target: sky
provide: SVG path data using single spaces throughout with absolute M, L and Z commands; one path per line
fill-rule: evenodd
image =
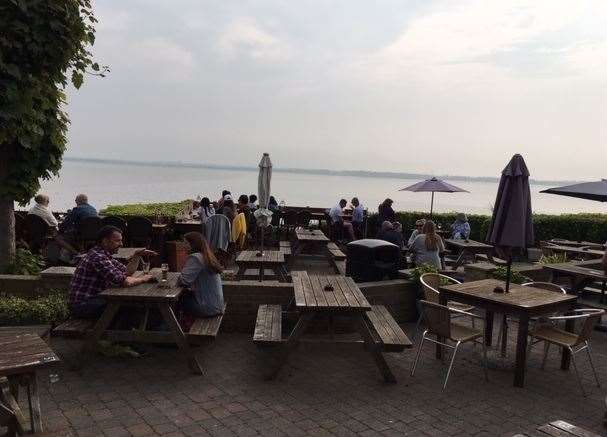
M 262 152 L 269 152 L 275 166 L 482 176 L 497 176 L 514 152 L 523 154 L 534 179 L 589 180 L 607 176 L 607 5 L 604 0 L 460 0 L 375 0 L 297 0 L 233 1 L 169 0 L 97 0 L 94 4 L 99 23 L 93 52 L 98 63 L 110 65 L 111 71 L 106 78 L 89 77 L 80 90 L 69 89 L 70 141 L 67 156 L 118 159 L 186 161 L 208 164 L 256 165 Z

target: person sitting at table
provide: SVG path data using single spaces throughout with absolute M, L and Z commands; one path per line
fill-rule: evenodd
M 198 215 L 202 223 L 202 224 L 206 223 L 209 218 L 215 214 L 215 210 L 208 197 L 203 197 L 200 202 L 200 206 L 198 210 Z
M 134 272 L 134 267 L 127 270 L 127 266 L 112 257 L 123 244 L 122 239 L 122 232 L 119 228 L 112 226 L 103 226 L 98 233 L 96 245 L 87 252 L 77 266 L 70 285 L 69 304 L 71 316 L 75 318 L 95 319 L 100 317 L 106 306 L 106 300 L 99 294 L 111 286 L 118 287 L 130 287 L 151 281 L 154 277 L 148 273 L 137 277 L 131 276 Z M 141 249 L 135 253 L 134 257 L 157 256 L 155 252 L 145 249 Z
M 258 207 L 257 202 L 258 197 L 254 194 L 251 194 L 249 197 L 249 207 L 251 211 L 255 211 L 257 208 Z
M 383 240 L 397 245 L 401 250 L 404 246 L 404 238 L 402 232 L 402 227 L 399 222 L 393 223 L 388 221 L 384 221 L 380 230 L 377 235 L 377 239 Z
M 63 234 L 68 234 L 77 232 L 81 220 L 87 217 L 98 215 L 96 209 L 88 203 L 88 198 L 86 194 L 78 194 L 75 199 L 76 207 L 70 210 L 63 221 L 59 226 L 59 232 Z
M 226 196 L 230 196 L 231 199 L 231 192 L 227 190 L 223 190 L 221 195 L 220 199 L 217 200 L 216 205 L 216 210 L 219 211 L 223 208 L 225 199 Z
M 338 204 L 332 207 L 329 211 L 329 216 L 331 220 L 331 224 L 333 227 L 338 229 L 341 228 L 346 231 L 351 241 L 352 240 L 356 240 L 354 233 L 352 223 L 343 220 L 343 209 L 347 205 L 347 201 L 345 199 L 341 199 Z
M 440 270 L 442 266 L 440 255 L 445 250 L 443 240 L 436 232 L 436 228 L 435 223 L 431 220 L 427 220 L 423 226 L 422 233 L 418 235 L 410 246 L 409 251 L 411 254 L 412 260 L 418 267 L 424 264 L 427 264 L 435 267 Z
M 364 217 L 364 208 L 357 197 L 353 197 L 351 201 L 352 207 L 352 221 L 351 221 L 356 238 L 362 238 L 363 234 L 363 230 L 364 226 L 363 227 Z
M 384 221 L 388 221 L 391 223 L 396 221 L 396 216 L 394 211 L 392 208 L 393 201 L 391 199 L 387 198 L 379 205 L 378 210 L 378 221 L 380 228 Z
M 51 228 L 58 228 L 58 222 L 52 213 L 49 207 L 49 196 L 43 194 L 39 194 L 34 197 L 35 204 L 28 212 L 28 214 L 36 215 L 43 219 Z
M 407 245 L 410 247 L 417 236 L 418 235 L 422 233 L 422 230 L 425 223 L 425 219 L 418 219 L 415 223 L 415 228 L 411 234 L 408 241 Z
M 471 230 L 470 225 L 468 222 L 467 217 L 465 213 L 458 213 L 457 217 L 454 223 L 451 224 L 452 236 L 453 239 L 463 239 L 468 240 Z
M 195 317 L 212 317 L 223 313 L 224 303 L 221 275 L 223 267 L 216 258 L 207 242 L 199 232 L 191 232 L 184 235 L 185 240 L 189 246 L 189 254 L 177 282 L 188 289 L 182 296 L 181 303 L 184 312 Z

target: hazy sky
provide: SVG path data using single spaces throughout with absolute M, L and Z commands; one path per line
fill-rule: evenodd
M 275 166 L 399 171 L 459 175 L 497 175 L 513 153 L 522 152 L 535 178 L 585 179 L 607 176 L 607 0 L 536 0 L 404 1 L 333 0 L 305 1 L 97 0 L 95 9 L 99 22 L 94 55 L 113 70 L 105 79 L 89 78 L 81 90 L 70 93 L 70 156 L 157 160 L 175 160 L 219 164 L 256 165 L 262 151 L 270 152 Z

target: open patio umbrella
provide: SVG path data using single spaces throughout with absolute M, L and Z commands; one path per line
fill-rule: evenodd
M 259 164 L 258 187 L 258 196 L 259 208 L 254 213 L 257 225 L 262 228 L 266 227 L 271 223 L 272 212 L 268 209 L 271 187 L 272 164 L 268 153 L 264 153 Z M 260 251 L 257 256 L 263 256 L 264 238 L 265 233 L 262 229 L 261 236 Z
M 431 199 L 430 217 L 432 217 L 433 210 L 434 196 L 434 192 L 444 192 L 448 193 L 461 192 L 469 192 L 466 190 L 458 187 L 448 183 L 435 177 L 417 183 L 399 190 L 400 191 L 425 192 L 432 192 Z
M 486 241 L 505 251 L 507 255 L 507 274 L 505 292 L 509 291 L 510 274 L 512 261 L 511 248 L 525 248 L 534 244 L 534 237 L 529 180 L 529 172 L 522 156 L 516 153 L 502 172 L 495 203 Z
M 576 184 L 552 188 L 540 191 L 542 193 L 554 194 L 585 199 L 598 201 L 607 202 L 607 179 L 601 179 L 601 181 L 580 183 Z

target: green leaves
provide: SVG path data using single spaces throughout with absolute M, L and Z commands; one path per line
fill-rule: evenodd
M 78 89 L 80 88 L 84 80 L 83 74 L 76 70 L 75 69 L 72 73 L 71 81 L 75 88 Z

